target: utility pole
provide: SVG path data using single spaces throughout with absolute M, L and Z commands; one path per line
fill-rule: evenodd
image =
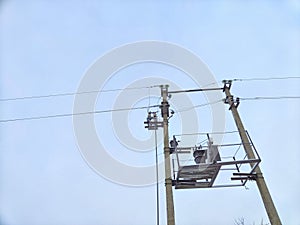
M 175 225 L 174 210 L 173 194 L 172 189 L 171 167 L 170 162 L 170 154 L 169 141 L 168 120 L 169 116 L 169 112 L 168 93 L 168 85 L 161 85 L 161 90 L 162 102 L 160 107 L 161 109 L 161 114 L 163 118 L 164 141 L 164 153 L 165 175 L 165 181 L 166 195 L 167 217 L 167 225 Z
M 236 102 L 230 92 L 230 89 L 232 81 L 223 81 L 224 85 L 224 87 L 223 91 L 225 92 L 226 96 L 225 103 L 228 103 L 230 106 L 229 110 L 231 110 L 236 125 L 238 129 L 239 134 L 241 138 L 243 146 L 247 154 L 248 159 L 249 158 L 255 158 L 254 152 L 250 143 L 250 141 L 243 125 L 241 119 L 237 110 L 237 107 L 239 103 L 238 98 Z M 255 170 L 256 174 L 256 182 L 263 201 L 266 210 L 270 221 L 272 225 L 280 225 L 282 224 L 274 204 L 267 186 L 262 173 L 258 165 Z

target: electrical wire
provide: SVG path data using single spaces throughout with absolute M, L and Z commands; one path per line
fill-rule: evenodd
M 216 82 L 209 83 L 205 85 L 201 86 L 201 88 L 203 88 L 211 86 L 217 84 L 222 84 L 222 81 L 214 81 Z
M 287 77 L 268 77 L 258 78 L 260 77 L 254 78 L 237 78 L 231 80 L 233 81 L 262 81 L 277 80 L 293 79 L 300 79 L 300 76 L 289 76 Z
M 140 109 L 145 109 L 149 110 L 152 107 L 159 107 L 159 104 L 151 106 L 149 100 L 148 106 L 132 108 L 118 109 L 113 109 L 98 111 L 89 112 L 75 113 L 58 114 L 41 116 L 26 117 L 20 118 L 4 119 L 0 120 L 0 123 L 12 122 L 17 121 L 32 120 L 45 119 L 49 118 L 66 117 L 80 115 L 105 113 L 117 111 L 135 110 Z M 153 85 L 155 86 L 139 87 L 133 88 L 115 89 L 107 90 L 93 91 L 74 93 L 66 93 L 46 95 L 34 96 L 27 96 L 23 97 L 13 98 L 0 99 L 0 101 L 9 101 L 26 99 L 41 98 L 72 95 L 79 94 L 84 94 L 98 92 L 98 93 L 103 92 L 118 91 L 123 90 L 142 89 L 147 88 L 150 92 L 150 88 L 157 87 L 160 85 Z M 255 100 L 266 100 L 287 99 L 300 99 L 300 96 L 268 96 L 270 97 L 262 96 L 258 96 L 254 97 L 242 97 L 238 98 L 242 101 Z M 175 111 L 178 112 L 182 112 L 191 110 L 197 108 L 203 107 L 214 104 L 224 101 L 223 99 L 212 102 L 210 102 L 181 109 Z M 259 78 L 239 79 L 239 81 L 244 80 L 260 80 L 283 79 L 296 79 L 300 77 L 278 77 L 276 78 Z M 238 80 L 237 78 L 233 80 Z
M 173 136 L 183 136 L 196 135 L 200 135 L 215 134 L 227 134 L 234 133 L 238 133 L 238 131 L 221 131 L 219 132 L 202 132 L 190 133 L 176 134 Z
M 25 117 L 20 118 L 4 119 L 0 120 L 0 123 L 13 122 L 18 121 L 33 120 L 46 119 L 51 118 L 66 117 L 80 115 L 93 114 L 97 114 L 113 112 L 120 111 L 127 111 L 132 110 L 145 109 L 150 110 L 148 109 L 154 107 L 158 107 L 161 105 L 150 105 L 146 106 L 133 108 L 113 109 L 96 111 L 88 112 L 74 113 L 58 114 L 41 116 Z M 300 96 L 286 96 L 266 97 L 258 96 L 256 97 L 244 97 L 238 98 L 242 101 L 255 100 L 269 100 L 288 99 L 300 99 Z M 191 110 L 197 108 L 203 107 L 214 104 L 225 101 L 224 100 L 224 99 L 213 102 L 209 102 L 204 104 L 197 105 L 190 107 L 181 109 L 176 111 L 177 113 L 179 112 L 183 112 Z
M 98 93 L 111 92 L 129 90 L 146 89 L 146 88 L 148 89 L 156 87 L 159 87 L 159 85 L 155 85 L 151 86 L 143 87 L 123 88 L 114 89 L 100 90 L 89 91 L 79 92 L 59 93 L 55 94 L 43 95 L 39 95 L 27 96 L 11 98 L 6 98 L 0 99 L 0 103 L 1 102 L 11 101 L 20 100 L 36 99 L 45 98 L 56 97 L 69 96 L 85 94 Z
M 14 122 L 19 121 L 33 120 L 46 119 L 52 118 L 67 117 L 79 115 L 96 114 L 106 113 L 120 111 L 127 111 L 132 110 L 145 109 L 150 110 L 148 109 L 154 107 L 158 107 L 161 105 L 147 105 L 149 106 L 137 107 L 133 108 L 113 109 L 96 111 L 88 112 L 74 113 L 58 114 L 41 116 L 25 117 L 20 118 L 4 119 L 0 120 L 0 123 Z M 198 105 L 177 111 L 177 112 L 181 112 L 190 110 L 196 108 L 202 107 L 219 102 L 224 101 L 222 100 L 217 100 L 219 101 Z
M 236 150 L 234 156 L 233 154 L 232 158 L 236 156 L 240 149 L 242 145 L 242 143 L 241 143 Z
M 59 93 L 44 95 L 38 95 L 26 96 L 10 98 L 4 98 L 0 99 L 0 102 L 12 101 L 21 100 L 35 99 L 46 98 L 56 97 L 69 96 L 85 94 L 98 93 L 111 92 L 127 90 L 145 89 L 148 88 L 160 87 L 160 85 L 153 85 L 151 86 L 140 87 L 126 88 L 119 88 L 115 89 L 99 90 L 89 91 L 79 92 L 75 92 Z M 274 80 L 295 79 L 300 79 L 300 77 L 298 76 L 290 76 L 288 77 L 275 77 L 255 78 L 238 78 L 230 79 L 228 80 L 237 81 L 265 81 Z M 207 87 L 212 85 L 221 83 L 223 81 L 217 81 L 205 85 L 201 87 Z
M 147 112 L 149 113 L 151 101 L 151 95 L 150 88 L 148 88 L 148 105 Z
M 223 99 L 219 100 L 213 102 L 210 102 L 198 105 L 197 105 L 190 107 L 185 108 L 178 110 L 175 111 L 177 112 L 182 112 L 191 110 L 197 108 L 206 106 L 214 104 L 221 102 L 223 102 Z
M 271 97 L 263 96 L 258 96 L 256 97 L 240 97 L 239 99 L 244 101 L 251 100 L 271 100 L 286 99 L 299 99 L 300 97 L 300 96 L 275 96 L 273 97 L 269 96 Z
M 16 121 L 35 120 L 53 118 L 66 117 L 82 115 L 95 114 L 107 113 L 111 112 L 126 111 L 133 110 L 146 109 L 150 106 L 142 106 L 144 107 L 127 108 L 117 109 L 101 110 L 89 112 L 71 113 L 62 114 L 58 114 L 42 116 L 29 117 L 17 118 L 0 120 L 0 123 L 14 122 Z M 159 105 L 153 105 L 149 107 L 159 107 Z

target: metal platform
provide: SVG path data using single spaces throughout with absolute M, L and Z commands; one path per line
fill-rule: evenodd
M 184 166 L 180 167 L 178 172 L 177 174 L 177 178 L 174 183 L 174 185 L 176 189 L 192 188 L 204 188 L 211 187 L 213 184 L 218 174 L 221 167 L 221 165 L 215 164 L 207 164 L 203 163 L 205 164 L 194 165 Z
M 180 147 L 174 146 L 173 155 L 173 176 L 172 185 L 177 189 L 207 188 L 225 187 L 244 186 L 248 180 L 255 180 L 256 178 L 255 170 L 261 160 L 252 142 L 250 144 L 254 149 L 256 154 L 256 158 L 249 158 L 245 155 L 243 155 L 238 159 L 234 157 L 230 159 L 222 159 L 219 151 L 219 147 L 225 147 L 232 146 L 227 144 L 221 145 L 215 145 L 209 140 L 206 146 Z M 225 182 L 216 180 L 220 172 L 224 179 L 223 172 L 227 170 L 231 170 L 234 172 L 227 175 L 229 175 Z M 233 145 L 235 152 L 236 145 Z M 237 145 L 241 147 L 241 144 Z
M 255 180 L 256 176 L 254 172 L 255 168 L 257 167 L 261 160 L 259 159 L 246 159 L 244 160 L 219 162 L 207 164 L 192 165 L 180 167 L 177 173 L 177 178 L 173 182 L 173 186 L 175 186 L 175 189 L 204 188 L 217 187 L 244 186 L 248 180 Z M 214 185 L 215 180 L 222 166 L 233 165 L 241 165 L 243 164 L 252 164 L 254 165 L 250 172 L 246 173 L 233 173 L 231 180 L 240 180 L 241 182 L 240 184 L 226 185 Z

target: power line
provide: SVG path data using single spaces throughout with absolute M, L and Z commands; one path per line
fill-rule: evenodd
M 268 97 L 262 96 L 258 96 L 256 97 L 242 97 L 238 98 L 242 101 L 255 100 L 270 100 L 287 99 L 299 99 L 300 97 L 300 96 L 280 96 Z M 204 107 L 206 106 L 215 104 L 220 102 L 224 102 L 224 99 L 220 100 L 219 100 L 212 102 L 210 102 L 185 108 L 177 110 L 176 109 L 177 114 L 179 112 L 183 112 L 191 110 L 197 108 Z
M 238 133 L 238 131 L 219 131 L 214 132 L 202 132 L 188 133 L 176 134 L 173 136 L 185 136 L 196 135 L 200 135 L 215 134 L 227 134 Z
M 158 87 L 161 85 L 154 85 L 152 86 L 138 87 L 128 88 L 106 89 L 108 90 L 96 90 L 80 92 L 74 92 L 58 93 L 43 95 L 39 95 L 25 96 L 9 98 L 4 98 L 0 99 L 0 102 L 3 102 L 21 100 L 38 99 L 45 98 L 58 97 L 69 96 L 85 94 L 98 93 L 112 92 L 119 91 L 127 90 L 148 89 L 156 87 Z M 256 78 L 240 78 L 230 79 L 233 81 L 265 81 L 274 80 L 295 79 L 300 79 L 300 77 L 298 76 L 291 76 L 287 77 L 276 77 Z M 215 81 L 217 82 L 210 83 L 203 86 L 202 88 L 220 83 L 223 81 Z
M 25 96 L 21 97 L 10 98 L 6 98 L 0 99 L 0 102 L 10 101 L 21 100 L 36 99 L 45 98 L 56 97 L 69 96 L 85 94 L 98 93 L 111 92 L 127 90 L 147 89 L 148 89 L 156 87 L 159 87 L 159 85 L 153 85 L 155 86 L 142 87 L 124 88 L 113 89 L 101 90 L 88 91 L 80 92 L 59 93 L 54 94 L 42 95 Z
M 237 78 L 231 80 L 233 81 L 262 81 L 277 80 L 293 79 L 300 79 L 300 76 L 289 76 L 287 77 L 272 77 L 258 78 L 260 77 L 254 78 Z
M 124 111 L 135 110 L 144 109 L 148 109 L 149 106 L 144 106 L 142 107 L 129 108 L 115 109 L 103 110 L 88 112 L 74 113 L 58 114 L 42 116 L 29 117 L 17 118 L 8 119 L 4 120 L 0 120 L 0 123 L 14 122 L 19 121 L 33 120 L 46 119 L 53 118 L 66 117 L 82 115 L 95 114 L 107 113 L 111 112 Z M 153 105 L 149 107 L 159 107 L 159 105 Z
M 300 96 L 276 96 L 272 97 L 262 96 L 259 96 L 255 97 L 248 97 L 240 98 L 238 99 L 246 101 L 249 100 L 271 100 L 286 99 L 299 99 L 300 97 Z
M 215 104 L 221 102 L 223 102 L 223 99 L 219 100 L 213 102 L 210 102 L 198 105 L 197 105 L 190 107 L 185 108 L 178 110 L 175 111 L 177 112 L 181 112 L 188 111 L 193 109 L 202 107 Z
M 40 116 L 28 117 L 16 118 L 0 120 L 0 123 L 14 122 L 17 121 L 34 120 L 45 119 L 53 118 L 66 117 L 79 115 L 96 114 L 107 113 L 111 112 L 124 111 L 135 110 L 144 109 L 148 109 L 154 107 L 160 107 L 160 105 L 156 104 L 158 105 L 151 105 L 140 107 L 130 108 L 114 109 L 95 111 L 89 112 L 73 113 L 59 114 Z M 300 96 L 278 96 L 270 97 L 262 96 L 259 96 L 255 97 L 242 97 L 238 98 L 242 101 L 255 100 L 271 100 L 290 99 L 300 99 Z M 183 112 L 191 110 L 197 108 L 203 107 L 214 104 L 225 101 L 223 99 L 212 102 L 210 102 L 185 108 L 178 110 L 176 110 L 177 114 L 179 112 Z

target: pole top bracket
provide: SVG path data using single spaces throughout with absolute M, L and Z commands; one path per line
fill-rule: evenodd
M 225 100 L 224 98 L 223 100 L 225 104 L 229 104 L 230 105 L 229 109 L 230 111 L 233 106 L 236 108 L 239 106 L 240 102 L 240 98 L 238 97 L 236 97 L 235 99 L 233 95 L 229 95 L 231 96 L 226 96 Z
M 222 82 L 224 83 L 223 92 L 225 92 L 225 88 L 226 88 L 230 89 L 232 84 L 232 80 L 223 80 Z

